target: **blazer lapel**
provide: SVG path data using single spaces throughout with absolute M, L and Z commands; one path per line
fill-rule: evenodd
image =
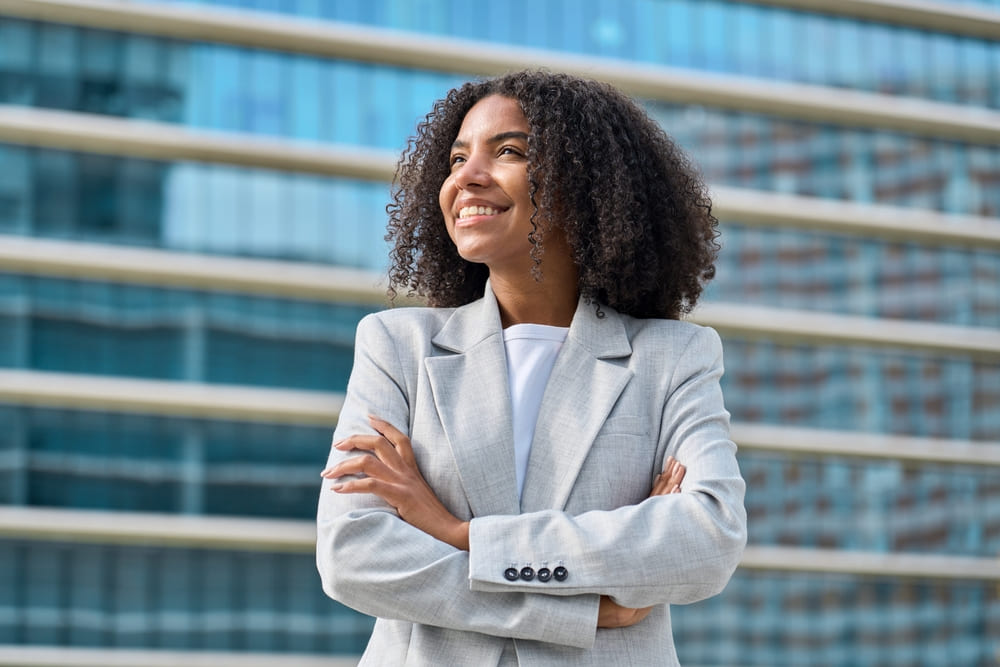
M 483 299 L 457 309 L 433 339 L 435 345 L 455 353 L 426 358 L 424 362 L 434 402 L 452 452 L 473 516 L 519 513 L 514 457 L 511 406 L 501 322 L 495 298 L 488 285 Z
M 583 463 L 598 432 L 633 374 L 628 368 L 605 360 L 630 356 L 631 348 L 622 318 L 610 308 L 603 307 L 605 318 L 597 318 L 594 304 L 587 304 L 580 300 L 566 341 L 558 356 L 544 394 L 534 436 L 520 507 L 523 512 L 564 508 Z

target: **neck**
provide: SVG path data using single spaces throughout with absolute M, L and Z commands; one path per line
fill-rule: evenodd
M 575 266 L 569 276 L 565 271 L 551 271 L 543 266 L 543 276 L 541 281 L 536 281 L 531 275 L 511 277 L 491 273 L 490 282 L 498 303 L 502 326 L 506 328 L 514 324 L 530 323 L 566 327 L 570 325 L 578 303 L 577 282 Z

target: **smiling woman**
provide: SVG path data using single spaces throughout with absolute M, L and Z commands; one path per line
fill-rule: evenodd
M 531 217 L 533 207 L 529 190 L 526 159 L 529 127 L 517 101 L 506 97 L 490 96 L 477 103 L 466 115 L 450 155 L 451 173 L 440 189 L 440 205 L 448 231 L 460 256 L 468 261 L 486 264 L 493 273 L 498 270 L 518 270 L 505 265 L 511 261 L 520 268 L 530 261 L 528 237 L 531 231 Z
M 517 315 L 506 310 L 501 298 L 501 320 L 505 327 L 521 319 L 568 327 L 576 305 L 576 269 L 562 228 L 549 223 L 543 232 L 533 220 L 536 212 L 528 181 L 527 158 L 530 128 L 517 100 L 492 94 L 477 102 L 466 114 L 450 154 L 451 172 L 441 187 L 439 200 L 447 229 L 461 259 L 488 266 L 493 292 L 523 292 L 528 289 L 536 294 L 536 313 Z M 533 273 L 532 242 L 542 234 L 546 236 L 544 267 L 548 280 L 535 280 L 537 274 Z
M 378 619 L 362 665 L 677 665 L 668 605 L 702 599 L 722 590 L 739 561 L 746 539 L 744 491 L 719 385 L 722 369 L 721 344 L 715 331 L 676 319 L 693 306 L 714 269 L 715 223 L 703 183 L 673 142 L 632 101 L 607 85 L 557 74 L 522 72 L 460 87 L 435 105 L 400 163 L 390 215 L 393 286 L 426 296 L 432 307 L 395 309 L 366 317 L 358 326 L 353 370 L 326 468 L 318 515 L 317 564 L 328 595 Z

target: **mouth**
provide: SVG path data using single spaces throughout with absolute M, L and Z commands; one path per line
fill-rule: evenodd
M 492 216 L 497 215 L 508 209 L 497 208 L 489 206 L 480 206 L 472 205 L 463 207 L 459 210 L 457 218 L 459 220 L 463 220 L 474 217 L 483 216 Z

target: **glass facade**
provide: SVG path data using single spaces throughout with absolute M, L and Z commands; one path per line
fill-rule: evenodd
M 197 127 L 399 150 L 433 102 L 466 77 L 214 45 L 191 44 L 162 39 L 0 18 L 0 102 L 175 122 Z M 888 203 L 959 213 L 1000 216 L 1000 149 L 875 130 L 863 130 L 697 107 L 650 103 L 650 112 L 697 158 L 711 182 L 855 201 Z M 573 33 L 570 26 L 541 33 L 525 45 L 774 79 L 782 77 L 769 66 L 756 71 L 750 65 L 771 47 L 786 49 L 776 60 L 797 68 L 811 60 L 801 54 L 815 48 L 823 50 L 814 60 L 830 65 L 858 59 L 852 68 L 812 83 L 863 89 L 874 71 L 906 84 L 898 93 L 913 97 L 938 88 L 914 83 L 949 61 L 955 66 L 939 75 L 951 87 L 968 78 L 971 88 L 992 87 L 993 106 L 1000 106 L 1000 44 L 983 42 L 977 49 L 960 38 L 915 33 L 908 52 L 877 31 L 891 29 L 870 23 L 872 47 L 833 44 L 811 35 L 799 22 L 831 22 L 860 31 L 860 23 L 769 8 L 700 0 L 696 2 L 595 2 L 594 17 L 611 11 L 617 18 L 601 19 L 623 32 L 622 51 L 606 52 L 590 41 L 572 47 L 543 40 Z M 329 18 L 395 27 L 398 21 L 414 30 L 518 44 L 545 25 L 531 22 L 532 30 L 513 30 L 518 12 L 512 3 L 498 3 L 488 34 L 462 27 L 481 18 L 474 5 L 456 2 L 447 12 L 415 11 L 416 3 L 260 3 L 241 3 L 273 10 L 336 10 Z M 642 42 L 634 35 L 666 25 L 685 36 L 681 39 L 655 41 L 659 44 L 698 44 L 705 52 L 727 54 L 714 66 L 665 54 L 633 54 Z M 697 40 L 691 25 L 731 26 L 754 37 L 743 54 L 736 39 Z M 965 88 L 931 99 L 976 106 L 977 93 Z M 946 58 L 920 39 L 941 38 L 952 50 Z M 785 17 L 787 24 L 772 34 L 763 28 L 768 16 Z M 127 66 L 136 60 L 152 63 L 144 79 Z M 95 51 L 105 53 L 103 68 L 84 67 Z M 426 23 L 449 16 L 447 30 Z M 549 14 L 562 17 L 563 5 L 553 2 Z M 876 53 L 884 53 L 885 67 L 873 64 Z M 894 92 L 884 81 L 871 90 Z M 229 179 L 221 175 L 222 186 L 212 188 L 224 192 Z M 618 13 L 644 17 L 628 21 Z M 658 12 L 679 13 L 661 19 Z M 585 12 L 565 10 L 578 18 Z M 159 94 L 133 92 L 147 88 Z
M 18 541 L 0 542 L 0 580 L 11 597 L 0 601 L 0 639 L 1 643 L 163 648 L 172 649 L 334 653 L 349 652 L 370 633 L 371 621 L 327 600 L 315 586 L 311 554 L 282 554 Z M 886 666 L 992 665 L 991 646 L 975 637 L 995 637 L 1000 631 L 1000 598 L 975 585 L 937 581 L 868 580 L 844 575 L 800 574 L 739 571 L 727 588 L 725 596 L 674 610 L 674 627 L 681 659 L 684 664 L 793 666 L 818 664 L 846 667 L 862 664 Z
M 353 356 L 354 329 L 359 319 L 378 306 L 361 306 L 102 282 L 71 280 L 0 273 L 0 333 L 0 363 L 5 366 L 37 370 L 336 391 L 344 391 Z
M 801 456 L 792 459 L 762 452 L 740 454 L 740 466 L 748 485 L 746 503 L 751 543 L 773 546 L 796 546 L 888 553 L 913 553 L 992 557 L 1000 550 L 1000 521 L 995 510 L 1000 498 L 1000 488 L 995 471 L 971 466 L 943 466 L 932 462 L 864 461 L 834 457 Z
M 0 542 L 0 643 L 203 650 L 330 653 L 351 653 L 364 643 L 374 622 L 328 599 L 317 584 L 313 554 L 276 553 L 6 540 Z
M 315 516 L 318 471 L 326 459 L 332 427 L 312 427 L 260 422 L 242 422 L 31 407 L 0 406 L 0 480 L 0 502 L 7 504 L 108 510 L 309 519 Z
M 1000 597 L 984 586 L 962 582 L 862 578 L 844 575 L 757 572 L 742 570 L 732 579 L 723 596 L 690 606 L 671 608 L 681 664 L 701 665 L 754 665 L 773 667 L 876 665 L 882 667 L 961 665 L 985 666 L 995 664 L 995 646 L 987 639 L 1000 633 Z
M 1000 109 L 1000 42 L 755 4 L 717 0 L 516 0 L 486 4 L 447 0 L 226 0 L 211 4 L 675 67 L 919 98 L 969 107 Z M 469 76 L 0 17 L 0 104 L 72 111 L 295 140 L 399 151 L 435 100 Z M 325 598 L 310 554 L 0 539 L 0 643 L 357 654 L 365 644 L 372 621 Z M 0 234 L 324 264 L 383 272 L 388 261 L 384 231 L 389 184 L 207 163 L 158 161 L 0 142 Z M 255 295 L 224 289 L 182 289 L 10 271 L 0 272 L 0 368 L 334 392 L 345 390 L 357 321 L 377 307 Z M 0 503 L 8 505 L 310 520 L 335 416 L 327 427 L 49 407 L 14 401 L 0 405 Z M 988 665 L 999 659 L 993 638 L 1000 636 L 1000 602 L 995 581 L 795 573 L 746 568 L 716 599 L 672 610 L 679 653 L 685 665 Z M 692 155 L 711 184 L 1000 219 L 1000 147 L 700 106 L 646 101 L 647 110 Z M 742 451 L 752 545 L 994 558 L 1000 549 L 1000 484 L 994 467 Z M 1000 364 L 994 359 L 839 344 L 778 342 L 727 335 L 724 389 L 735 422 L 963 440 L 986 446 L 1000 442 Z M 1000 253 L 989 247 L 956 247 L 765 227 L 724 219 L 718 272 L 705 300 L 1000 330 Z M 964 3 L 1000 9 L 1000 1 Z
M 987 249 L 947 247 L 938 249 L 917 243 L 887 242 L 849 236 L 794 230 L 751 227 L 734 222 L 722 224 L 722 248 L 716 277 L 706 290 L 709 299 L 864 316 L 903 319 L 1000 329 L 1000 256 Z
M 201 0 L 205 4 L 264 10 L 452 37 L 539 48 L 749 76 L 895 94 L 995 108 L 1000 107 L 1000 43 L 774 7 L 713 0 L 629 0 L 512 0 L 483 7 L 458 0 L 446 2 L 410 2 L 406 0 L 354 0 L 327 2 L 315 0 Z
M 383 270 L 389 249 L 384 240 L 388 185 L 284 172 L 198 163 L 173 163 L 0 144 L 0 162 L 11 169 L 0 176 L 0 232 L 51 238 L 154 247 L 185 251 L 327 263 L 373 270 Z

